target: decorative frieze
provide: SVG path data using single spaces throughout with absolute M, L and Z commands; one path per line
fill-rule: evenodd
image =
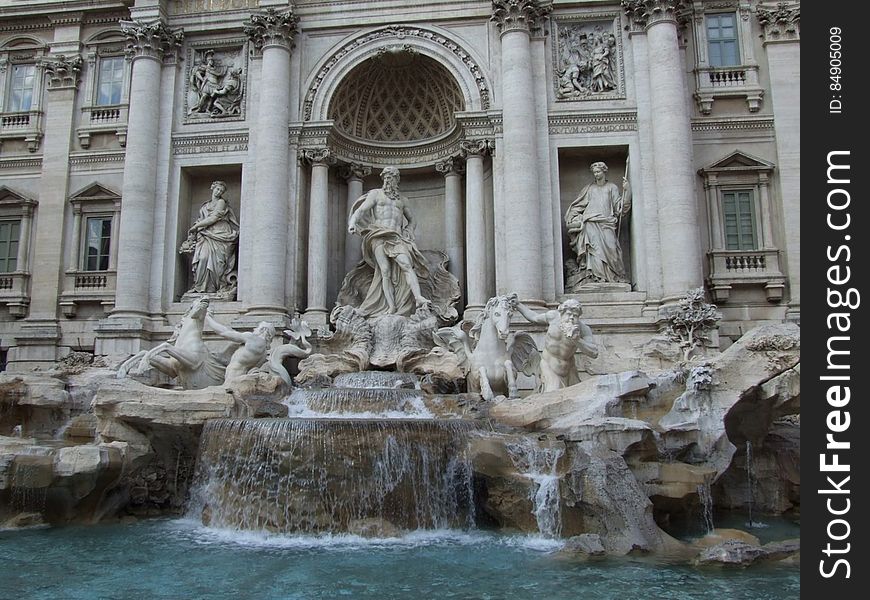
M 502 34 L 516 30 L 532 32 L 539 28 L 543 19 L 551 13 L 553 8 L 551 3 L 540 0 L 493 0 L 491 21 L 495 22 Z
M 569 135 L 591 133 L 629 132 L 637 130 L 637 114 L 633 112 L 617 112 L 613 113 L 577 114 L 551 114 L 549 118 L 549 133 L 553 135 Z
M 800 3 L 780 2 L 774 7 L 767 7 L 759 6 L 756 10 L 757 19 L 763 30 L 764 43 L 794 41 L 800 41 Z
M 263 13 L 252 14 L 249 21 L 244 24 L 245 35 L 250 39 L 253 49 L 257 52 L 262 52 L 262 50 L 271 46 L 283 47 L 289 50 L 293 47 L 293 41 L 297 32 L 298 18 L 293 12 L 292 8 L 281 11 L 268 7 Z
M 132 59 L 143 57 L 153 58 L 162 61 L 164 56 L 180 48 L 185 35 L 181 29 L 171 30 L 160 20 L 149 23 L 134 21 L 120 21 L 120 28 L 127 41 L 126 52 Z
M 209 47 L 200 48 L 192 47 L 189 51 L 189 60 L 190 68 L 186 79 L 185 100 L 186 123 L 216 120 L 243 120 L 245 111 L 246 74 L 247 58 L 243 44 L 240 40 L 237 44 L 220 47 L 213 44 Z
M 79 83 L 83 60 L 80 55 L 74 55 L 70 57 L 63 54 L 46 58 L 40 61 L 39 64 L 48 76 L 48 90 L 71 89 L 75 89 Z
M 598 100 L 624 98 L 625 94 L 622 42 L 618 27 L 620 16 L 616 13 L 583 16 L 555 19 L 556 41 L 553 45 L 554 53 L 555 94 L 557 100 L 569 101 Z
M 231 152 L 246 152 L 248 148 L 248 133 L 223 133 L 214 135 L 174 136 L 172 142 L 172 149 L 173 155 L 205 154 Z
M 677 22 L 679 12 L 683 5 L 683 0 L 622 0 L 622 6 L 629 21 L 629 29 L 636 32 L 644 30 L 650 26 L 663 21 Z
M 168 3 L 168 8 L 169 14 L 178 15 L 209 13 L 224 11 L 240 10 L 257 8 L 259 4 L 259 0 L 174 0 Z

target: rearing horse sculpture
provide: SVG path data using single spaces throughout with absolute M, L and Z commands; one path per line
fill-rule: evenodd
M 224 380 L 226 367 L 210 352 L 202 338 L 202 334 L 209 303 L 208 298 L 201 298 L 193 301 L 191 307 L 183 317 L 172 338 L 150 350 L 140 352 L 124 363 L 119 369 L 118 378 L 124 377 L 129 373 L 142 375 L 148 367 L 152 367 L 169 376 L 176 379 L 183 389 L 188 390 L 200 389 L 221 384 Z
M 487 303 L 482 314 L 477 318 L 469 333 L 465 333 L 460 325 L 450 328 L 439 329 L 434 335 L 436 344 L 455 353 L 465 370 L 469 391 L 479 392 L 486 401 L 493 400 L 498 392 L 511 398 L 519 397 L 516 379 L 518 371 L 530 376 L 536 371 L 540 356 L 536 345 L 529 333 L 519 332 L 509 337 L 510 318 L 519 304 L 516 293 L 492 298 Z

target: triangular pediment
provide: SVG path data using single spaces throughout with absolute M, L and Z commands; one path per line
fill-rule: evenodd
M 70 202 L 76 202 L 99 201 L 113 201 L 120 200 L 121 196 L 113 190 L 95 182 L 90 184 L 77 192 L 70 196 Z
M 0 186 L 0 204 L 9 205 L 20 205 L 35 204 L 37 203 L 33 200 L 6 186 Z
M 718 160 L 712 164 L 700 170 L 705 173 L 743 171 L 770 171 L 776 168 L 774 164 L 765 160 L 740 151 L 735 151 L 730 154 Z

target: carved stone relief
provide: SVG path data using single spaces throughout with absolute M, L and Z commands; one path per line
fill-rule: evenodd
M 217 119 L 243 119 L 244 112 L 245 76 L 247 56 L 242 45 L 233 47 L 190 49 L 189 69 L 186 81 L 186 122 L 198 122 Z
M 557 100 L 598 100 L 624 97 L 621 36 L 618 26 L 617 15 L 586 15 L 581 18 L 561 19 L 555 21 L 556 37 L 554 67 Z

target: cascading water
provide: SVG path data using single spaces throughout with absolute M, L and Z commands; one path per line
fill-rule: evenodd
M 219 420 L 207 422 L 203 432 L 189 512 L 216 527 L 289 533 L 334 533 L 354 531 L 371 522 L 402 530 L 472 527 L 474 517 L 471 467 L 467 455 L 467 432 L 474 426 L 462 421 L 423 420 L 293 419 Z
M 711 485 L 709 479 L 703 483 L 697 486 L 697 492 L 701 503 L 703 523 L 707 533 L 712 533 L 715 527 L 713 517 L 713 502 Z
M 747 440 L 745 447 L 745 456 L 747 479 L 748 507 L 748 521 L 747 525 L 749 528 L 758 527 L 764 527 L 762 523 L 753 521 L 754 489 L 755 476 L 754 473 L 754 461 L 751 441 Z
M 561 536 L 562 523 L 561 514 L 561 500 L 557 470 L 558 462 L 564 453 L 564 448 L 560 446 L 543 446 L 525 437 L 520 442 L 508 444 L 507 447 L 515 467 L 529 478 L 533 483 L 530 489 L 530 498 L 539 533 L 547 538 L 557 538 Z
M 411 389 L 388 389 L 372 388 L 366 389 L 344 388 L 327 388 L 323 389 L 297 389 L 284 402 L 288 407 L 290 416 L 313 418 L 411 418 L 430 419 L 434 417 L 426 407 L 419 391 Z

